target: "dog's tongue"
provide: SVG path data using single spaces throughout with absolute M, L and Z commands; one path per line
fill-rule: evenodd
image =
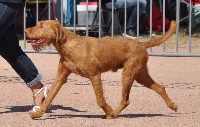
M 27 43 L 38 43 L 38 44 L 45 41 L 45 39 L 40 39 L 38 40 L 27 40 Z
M 38 40 L 26 40 L 28 44 L 29 43 L 33 43 Z

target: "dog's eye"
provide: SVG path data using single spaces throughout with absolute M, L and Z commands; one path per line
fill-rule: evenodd
M 43 25 L 40 21 L 38 24 L 38 28 L 43 28 Z
M 43 26 L 41 25 L 38 26 L 39 28 L 43 28 Z

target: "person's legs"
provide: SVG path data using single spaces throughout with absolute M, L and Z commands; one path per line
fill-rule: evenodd
M 24 6 L 23 4 L 9 3 L 0 3 L 0 38 L 1 38 L 10 26 L 23 16 L 23 12 Z
M 130 6 L 131 4 L 132 10 L 131 14 L 127 22 L 127 29 L 134 30 L 132 31 L 137 30 L 137 1 L 130 1 L 128 0 L 127 3 L 128 1 Z M 139 3 L 139 18 L 140 18 L 142 13 L 145 13 L 146 7 L 146 0 L 140 0 Z M 142 23 L 142 21 L 139 22 Z M 144 24 L 139 24 L 142 25 Z M 140 20 L 142 20 L 141 18 Z
M 114 8 L 118 8 L 117 9 L 121 8 L 125 8 L 125 0 L 116 0 L 116 2 L 114 2 Z M 126 2 L 126 7 L 128 8 L 132 6 L 137 6 L 137 0 L 126 0 L 127 4 Z M 112 9 L 112 2 L 108 2 L 107 4 L 106 2 L 106 6 L 108 9 Z M 143 0 L 145 1 L 147 0 Z
M 127 33 L 133 36 L 134 33 L 136 36 L 137 28 L 137 0 L 127 0 L 126 6 L 130 11 L 131 9 L 131 11 L 130 15 L 128 19 L 126 29 L 127 27 Z M 140 33 L 142 33 L 144 27 L 145 21 L 140 21 L 145 19 L 142 18 L 145 18 L 146 14 L 146 4 L 147 4 L 146 0 L 139 0 L 139 10 L 140 26 Z M 125 6 L 125 1 L 123 0 L 117 0 L 115 4 L 114 5 L 115 8 L 124 8 Z M 106 4 L 106 7 L 110 9 L 112 8 L 112 2 Z M 145 17 L 140 18 L 143 12 L 144 16 Z M 145 20 L 147 20 L 146 18 Z
M 38 72 L 37 68 L 35 66 L 29 57 L 24 53 L 19 45 L 19 41 L 15 30 L 15 21 L 23 15 L 23 5 L 21 4 L 6 4 L 0 3 L 0 54 L 12 67 L 17 73 L 25 82 L 30 89 L 31 87 L 33 94 L 36 94 L 38 90 L 42 88 L 44 86 L 43 85 L 40 81 L 42 77 Z M 40 105 L 44 96 L 41 91 L 37 96 L 36 96 L 34 101 L 36 105 Z

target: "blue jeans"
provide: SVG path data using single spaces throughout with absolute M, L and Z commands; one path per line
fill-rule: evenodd
M 15 22 L 23 16 L 23 12 L 24 6 L 23 4 L 9 3 L 0 3 L 0 54 L 11 66 L 23 80 L 24 80 L 28 87 L 31 87 L 38 83 L 42 78 L 41 74 L 39 74 L 37 69 L 29 57 L 24 53 L 19 45 L 19 41 L 16 33 L 15 26 Z
M 127 8 L 131 8 L 132 9 L 129 19 L 128 19 L 126 28 L 129 29 L 136 29 L 137 27 L 137 0 L 126 0 L 127 2 Z M 147 13 L 145 12 L 146 8 L 146 4 L 147 4 L 146 0 L 139 0 L 139 17 L 140 17 L 142 13 Z M 125 0 L 116 0 L 115 4 L 114 5 L 115 8 L 124 8 L 125 6 Z M 110 2 L 106 4 L 106 7 L 110 9 L 112 8 L 112 2 Z M 144 21 L 140 21 L 141 23 Z M 145 20 L 144 22 L 146 22 Z

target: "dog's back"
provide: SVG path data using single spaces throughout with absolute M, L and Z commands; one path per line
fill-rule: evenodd
M 69 36 L 65 48 L 67 49 L 61 49 L 66 51 L 65 54 L 60 55 L 62 56 L 66 56 L 67 61 L 71 61 L 71 58 L 73 58 L 73 63 L 79 65 L 70 65 L 73 66 L 77 66 L 73 68 L 85 68 L 85 70 L 91 70 L 89 71 L 85 71 L 86 73 L 88 72 L 95 71 L 96 68 L 99 72 L 105 72 L 109 70 L 116 71 L 120 68 L 123 68 L 125 62 L 129 59 L 136 58 L 134 59 L 139 59 L 147 62 L 148 56 L 148 54 L 146 48 L 152 47 L 158 45 L 162 43 L 170 37 L 174 33 L 176 29 L 176 25 L 175 21 L 172 21 L 171 26 L 168 32 L 161 37 L 157 38 L 154 38 L 145 42 L 139 42 L 133 39 L 127 38 L 113 38 L 111 37 L 97 38 L 81 36 Z M 80 65 L 84 65 L 83 67 Z M 96 73 L 98 72 L 93 72 Z

